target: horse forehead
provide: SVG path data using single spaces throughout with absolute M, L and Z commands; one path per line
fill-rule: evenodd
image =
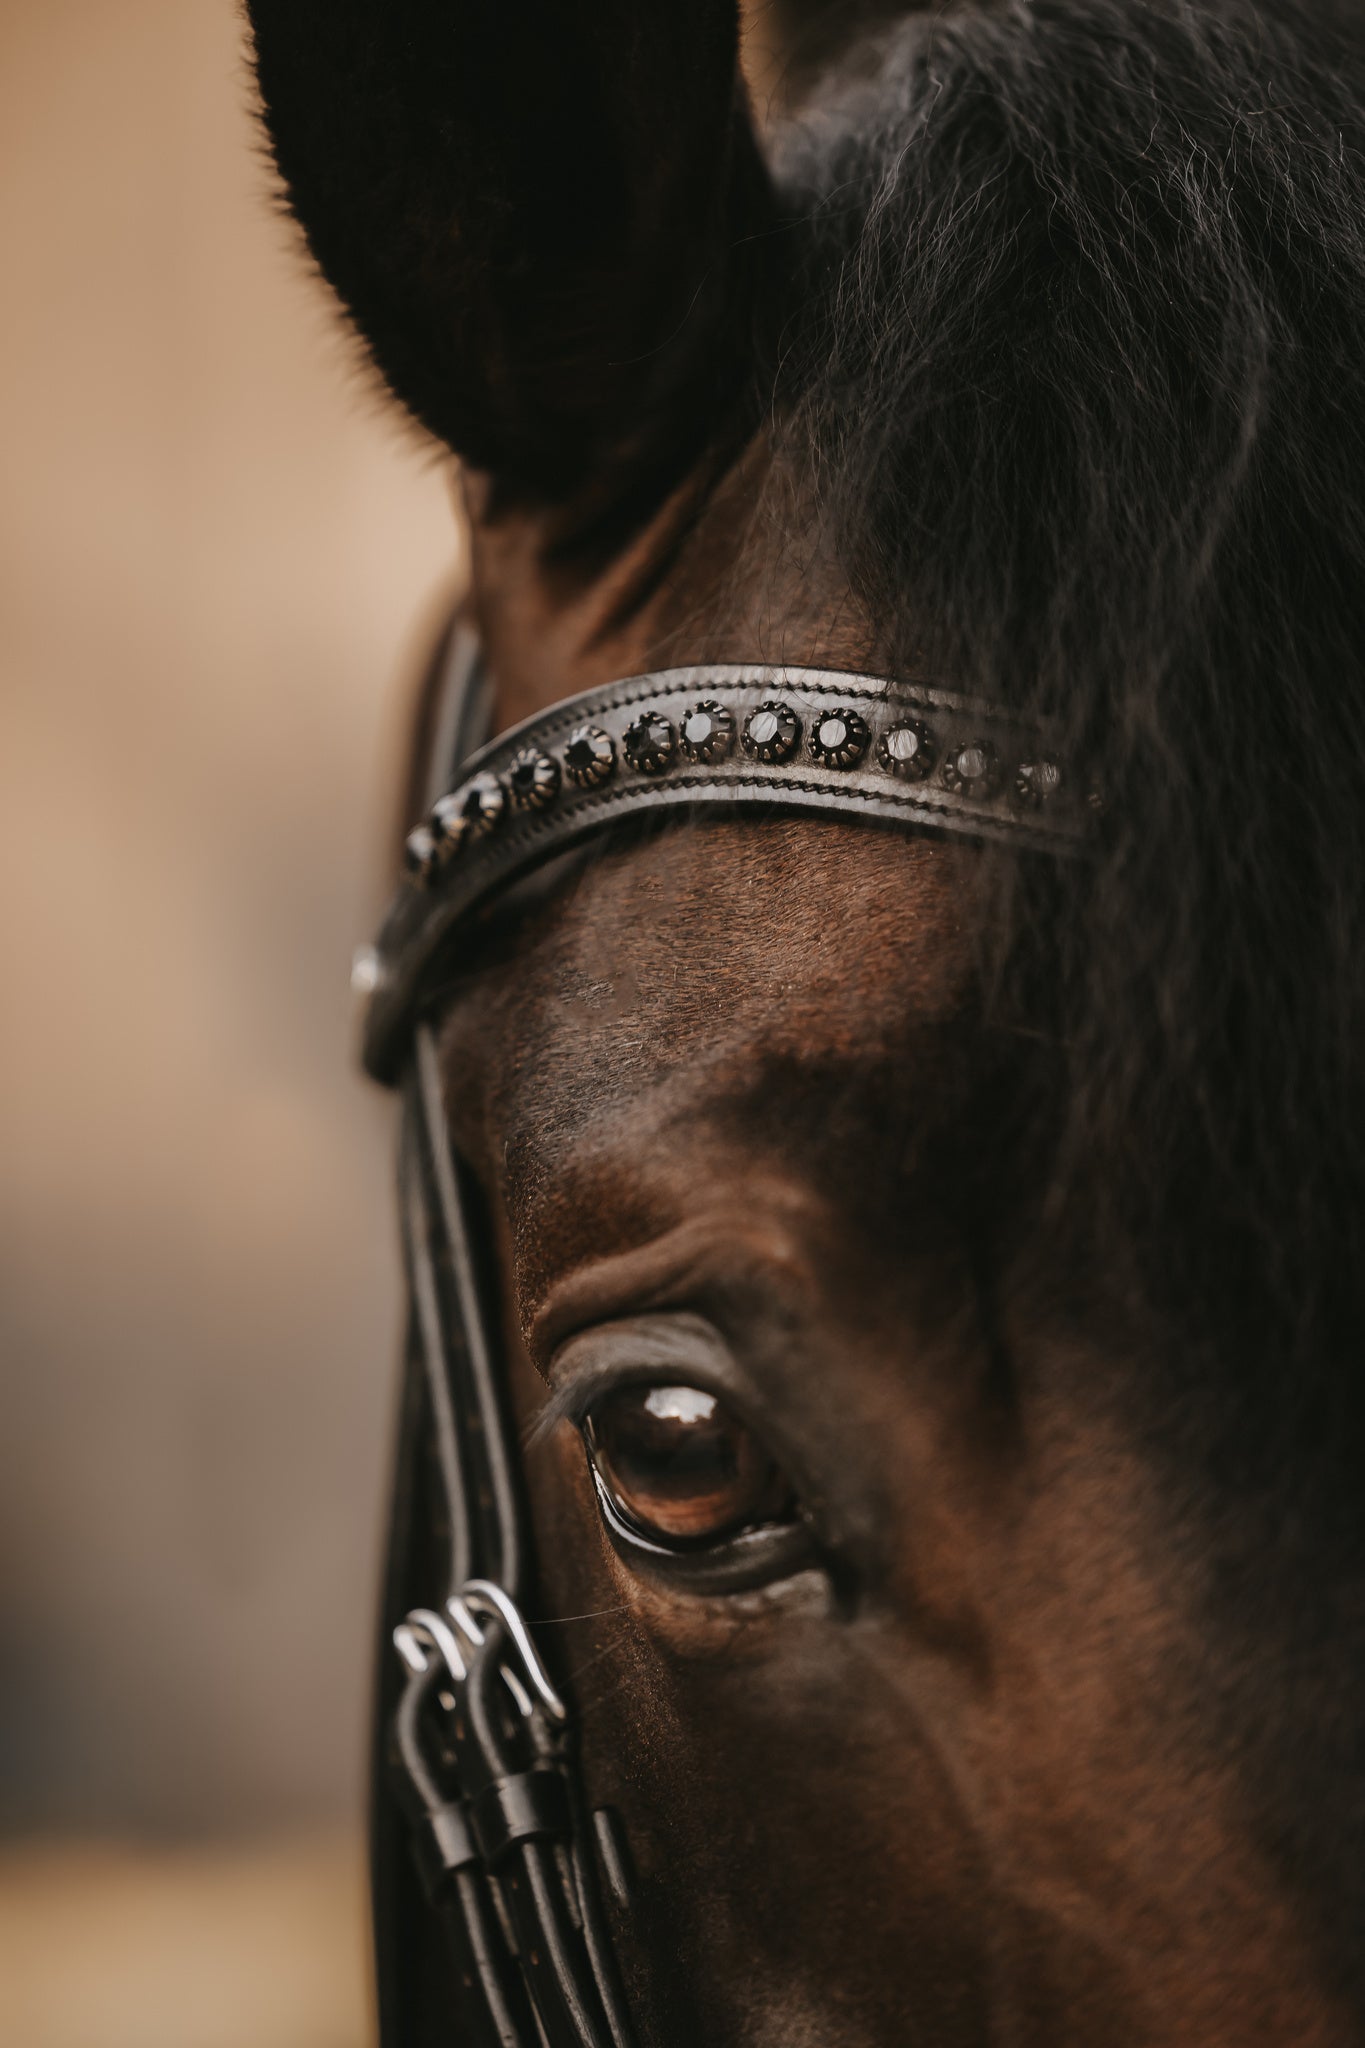
M 960 1010 L 971 968 L 970 852 L 921 838 L 834 821 L 706 821 L 606 855 L 591 868 L 523 955 L 506 969 L 503 999 L 488 1016 L 505 1076 L 501 1093 L 552 1090 L 586 1062 L 598 1066 L 611 1098 L 682 1057 L 708 1065 L 742 1054 L 814 1061 L 884 1057 L 918 1025 L 942 1023 Z M 508 1002 L 515 1010 L 516 1030 L 506 1030 Z
M 788 1147 L 779 1111 L 794 1091 L 806 1099 L 798 1118 L 803 1172 L 818 1169 L 822 1130 L 837 1144 L 827 1115 L 809 1115 L 812 1085 L 838 1100 L 844 1137 L 864 1128 L 870 1103 L 913 1095 L 954 1045 L 971 971 L 971 851 L 858 825 L 773 819 L 699 825 L 610 852 L 553 905 L 511 955 L 475 981 L 451 1012 L 445 1035 L 446 1071 L 455 1141 L 501 1185 L 524 1224 L 573 1184 L 624 1199 L 628 1184 L 700 1171 L 700 1158 Z
M 945 1092 L 972 967 L 970 850 L 854 824 L 774 819 L 702 823 L 611 850 L 541 910 L 510 952 L 475 976 L 452 1006 L 442 1040 L 452 1135 L 506 1212 L 516 1313 L 529 1315 L 549 1285 L 588 1254 L 648 1241 L 683 1220 L 742 1209 L 803 1237 L 822 1215 L 865 1198 L 845 1184 L 848 1161 L 869 1159 L 876 1131 L 913 1133 Z

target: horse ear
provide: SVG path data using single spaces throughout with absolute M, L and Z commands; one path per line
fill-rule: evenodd
M 567 496 L 623 450 L 638 461 L 704 436 L 749 370 L 764 237 L 774 206 L 739 80 L 736 0 L 248 0 L 259 84 L 276 160 L 312 250 L 400 400 L 474 467 L 546 498 Z
M 927 11 L 936 0 L 772 0 L 768 30 L 778 64 L 785 99 L 797 102 L 828 65 L 835 64 L 864 38 L 911 14 Z

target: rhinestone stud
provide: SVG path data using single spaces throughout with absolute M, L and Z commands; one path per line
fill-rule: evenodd
M 880 766 L 901 779 L 912 781 L 922 780 L 931 773 L 937 756 L 937 739 L 931 728 L 920 720 L 906 720 L 891 727 L 879 736 L 876 747 L 876 758 Z
M 572 782 L 580 788 L 591 788 L 606 782 L 612 774 L 615 766 L 615 750 L 612 738 L 598 726 L 582 725 L 573 730 L 564 748 L 563 758 L 565 771 Z
M 770 700 L 765 702 L 745 720 L 742 736 L 742 744 L 745 752 L 762 763 L 773 764 L 787 761 L 796 750 L 800 737 L 800 723 L 792 710 L 785 703 Z
M 985 740 L 973 740 L 952 750 L 943 763 L 941 777 L 944 786 L 953 792 L 974 798 L 985 798 L 994 794 L 999 785 L 1000 775 L 998 757 L 993 746 Z
M 675 758 L 677 747 L 676 736 L 671 722 L 659 712 L 645 712 L 631 723 L 623 737 L 624 750 L 631 766 L 639 772 L 649 775 L 659 775 L 667 770 Z
M 513 756 L 506 773 L 506 784 L 514 806 L 524 809 L 543 810 L 552 805 L 561 787 L 561 773 L 558 763 L 549 755 L 534 747 L 524 747 Z
M 856 765 L 863 757 L 870 743 L 871 733 L 866 722 L 856 710 L 841 708 L 821 715 L 813 724 L 808 735 L 808 749 L 812 758 L 826 768 L 848 769 Z
M 680 730 L 683 749 L 692 762 L 710 765 L 728 757 L 734 747 L 735 723 L 732 711 L 714 700 L 703 700 L 691 708 L 682 718 Z
M 404 846 L 404 867 L 410 878 L 420 885 L 428 882 L 436 866 L 438 855 L 438 843 L 436 835 L 425 825 L 420 825 L 407 836 Z
M 428 825 L 436 840 L 437 860 L 442 863 L 451 859 L 462 847 L 471 834 L 471 824 L 465 813 L 464 791 L 443 796 L 433 807 L 428 820 Z
M 1018 765 L 1010 793 L 1015 803 L 1025 809 L 1041 809 L 1056 795 L 1064 780 L 1062 769 L 1054 757 L 1038 756 Z
M 507 807 L 506 791 L 498 777 L 487 771 L 475 776 L 448 801 L 457 807 L 468 837 L 481 837 L 495 830 L 502 823 Z

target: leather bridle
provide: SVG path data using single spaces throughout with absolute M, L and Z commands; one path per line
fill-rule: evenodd
M 375 946 L 357 957 L 356 982 L 367 1001 L 363 1052 L 370 1073 L 403 1091 L 401 1198 L 410 1308 L 407 1365 L 385 1609 L 374 1790 L 374 1894 L 381 2039 L 385 2048 L 421 2048 L 452 2033 L 473 2048 L 630 2048 L 635 2039 L 614 1956 L 611 1917 L 629 1920 L 631 1875 L 618 1820 L 608 1809 L 590 1811 L 575 1759 L 573 1712 L 527 1621 L 535 1586 L 519 1452 L 498 1363 L 496 1271 L 483 1239 L 478 1193 L 449 1142 L 433 1018 L 454 950 L 492 898 L 547 859 L 634 815 L 726 811 L 825 815 L 1063 853 L 1080 847 L 1093 803 L 1035 725 L 950 692 L 853 675 L 759 665 L 694 667 L 634 678 L 567 701 L 482 747 L 490 699 L 474 636 L 457 627 L 445 660 L 427 820 L 408 838 L 409 873 Z

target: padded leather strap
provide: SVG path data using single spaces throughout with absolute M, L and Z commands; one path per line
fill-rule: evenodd
M 734 811 L 737 805 L 838 817 L 1066 853 L 1079 849 L 1090 825 L 1091 799 L 1070 764 L 1056 758 L 1046 733 L 997 706 L 939 690 L 848 673 L 754 665 L 696 666 L 640 676 L 571 698 L 502 735 L 468 759 L 409 843 L 412 869 L 366 962 L 370 997 L 364 1035 L 364 1062 L 376 1079 L 393 1080 L 420 1009 L 425 976 L 461 921 L 488 896 L 539 863 L 617 822 L 654 811 Z

